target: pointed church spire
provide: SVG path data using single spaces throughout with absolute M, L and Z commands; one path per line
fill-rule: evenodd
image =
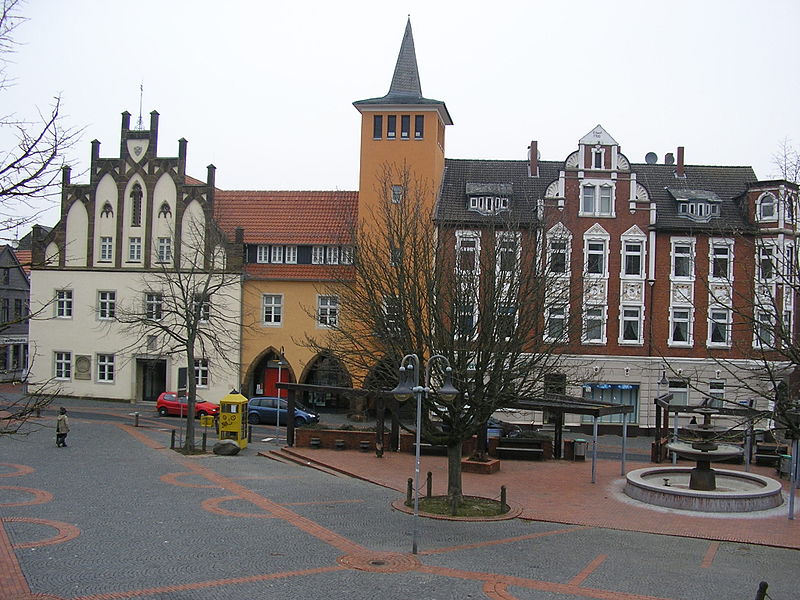
M 411 25 L 409 16 L 406 27 L 397 61 L 388 96 L 399 96 L 412 97 L 416 99 L 422 98 L 421 88 Z
M 382 97 L 356 101 L 352 104 L 360 111 L 376 105 L 423 106 L 434 108 L 440 115 L 445 125 L 454 124 L 443 101 L 424 98 L 422 94 L 411 25 L 409 16 L 407 23 L 389 91 L 386 95 Z

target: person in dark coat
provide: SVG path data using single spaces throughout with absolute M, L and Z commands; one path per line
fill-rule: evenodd
M 56 443 L 57 447 L 67 447 L 65 440 L 70 429 L 65 407 L 60 407 L 56 425 Z

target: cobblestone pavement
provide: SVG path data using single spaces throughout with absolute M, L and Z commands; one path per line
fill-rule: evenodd
M 797 521 L 771 516 L 743 521 L 652 511 L 642 518 L 641 509 L 608 497 L 617 461 L 599 461 L 598 484 L 585 483 L 588 464 L 547 462 L 524 468 L 505 460 L 494 486 L 504 477 L 511 499 L 524 502 L 522 518 L 478 523 L 417 518 L 420 553 L 410 554 L 415 518 L 390 506 L 401 496 L 396 483 L 412 475 L 410 456 L 387 455 L 386 460 L 358 452 L 330 452 L 329 466 L 369 480 L 272 460 L 258 454 L 279 447 L 268 440 L 271 429 L 259 429 L 252 444 L 237 457 L 185 457 L 168 449 L 171 430 L 182 421 L 142 414 L 138 428 L 132 427 L 131 406 L 65 402 L 72 420 L 67 449 L 54 446 L 54 411 L 49 410 L 37 421 L 43 427 L 23 438 L 0 439 L 0 600 L 223 599 L 437 599 L 486 598 L 494 600 L 639 599 L 754 598 L 760 581 L 767 581 L 771 599 L 797 599 L 800 581 Z M 703 524 L 712 521 L 717 532 L 744 528 L 783 531 L 792 544 L 748 543 L 736 535 L 704 535 Z M 592 504 L 617 513 L 607 526 L 574 518 Z M 647 534 L 659 522 L 684 523 L 681 535 Z M 561 502 L 550 491 L 564 483 L 571 468 L 575 491 Z M 465 493 L 477 489 L 472 476 L 465 478 Z M 619 527 L 629 514 L 631 527 Z

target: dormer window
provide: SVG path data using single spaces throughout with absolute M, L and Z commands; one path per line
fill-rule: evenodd
M 676 207 L 678 215 L 699 222 L 707 222 L 713 217 L 719 217 L 721 213 L 721 199 L 714 192 L 701 190 L 677 189 L 679 190 L 668 189 L 669 193 L 672 195 L 676 202 Z
M 510 203 L 509 198 L 500 196 L 471 196 L 469 199 L 469 209 L 485 215 L 491 214 L 495 214 L 499 212 L 509 210 Z

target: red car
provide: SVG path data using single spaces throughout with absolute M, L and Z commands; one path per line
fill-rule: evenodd
M 188 399 L 184 396 L 179 396 L 174 392 L 164 392 L 159 395 L 156 405 L 156 409 L 161 416 L 173 415 L 178 416 L 186 416 L 188 411 Z M 195 402 L 195 418 L 206 415 L 211 415 L 215 416 L 219 414 L 219 405 L 210 402 L 202 401 Z

